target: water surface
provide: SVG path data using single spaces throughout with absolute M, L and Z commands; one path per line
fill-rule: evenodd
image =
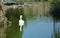
M 49 17 L 43 17 L 45 16 L 41 17 L 37 16 L 35 20 L 29 20 L 28 18 L 27 23 L 27 27 L 25 29 L 24 27 L 23 36 L 22 38 L 51 38 L 53 33 L 53 20 Z

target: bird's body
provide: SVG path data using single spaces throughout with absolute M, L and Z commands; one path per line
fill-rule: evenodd
M 24 24 L 24 20 L 19 20 L 19 26 L 23 26 Z

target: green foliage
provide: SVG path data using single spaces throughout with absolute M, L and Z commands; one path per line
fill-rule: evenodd
M 51 3 L 52 5 L 52 7 L 60 6 L 60 2 L 58 1 L 53 2 Z
M 10 9 L 7 9 L 7 11 L 6 11 L 6 16 L 8 18 L 9 21 L 12 21 L 13 18 L 19 19 L 19 16 L 22 15 L 24 16 L 23 14 L 23 9 L 22 8 L 21 9 L 16 8 L 16 9 L 10 8 Z M 12 17 L 14 17 L 12 18 Z
M 52 2 L 51 4 L 51 8 L 49 12 L 51 16 L 52 16 L 54 20 L 60 20 L 60 16 L 59 18 L 60 14 L 60 2 Z
M 33 0 L 36 2 L 40 2 L 42 0 Z
M 44 2 L 49 0 L 43 0 Z
M 20 8 L 12 9 L 14 8 L 10 8 L 8 9 L 7 10 L 5 16 L 6 16 L 8 20 L 12 22 L 11 27 L 8 27 L 6 31 L 7 36 L 5 37 L 8 38 L 22 38 L 22 31 L 21 33 L 19 29 L 19 25 L 18 22 L 19 24 L 19 19 L 20 15 L 23 15 L 23 19 L 26 20 L 24 19 L 25 17 L 24 18 L 23 8 L 19 9 Z

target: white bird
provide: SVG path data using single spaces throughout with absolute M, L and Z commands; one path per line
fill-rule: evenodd
M 24 16 L 20 15 L 19 23 L 20 29 L 21 32 L 22 30 L 22 28 L 24 24 L 24 20 L 21 18 Z

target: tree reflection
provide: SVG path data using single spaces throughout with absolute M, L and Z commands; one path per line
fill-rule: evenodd
M 32 20 L 36 19 L 36 18 L 38 15 L 38 7 L 32 6 L 34 7 L 24 7 L 24 13 L 27 19 Z
M 56 1 L 54 2 L 52 2 L 52 8 L 50 10 L 50 14 L 53 18 L 53 38 L 58 38 L 56 37 L 60 38 L 59 34 L 57 32 L 57 28 L 56 30 L 57 26 L 58 25 L 56 25 L 59 20 L 60 23 L 60 16 L 59 18 L 60 14 L 60 3 Z

